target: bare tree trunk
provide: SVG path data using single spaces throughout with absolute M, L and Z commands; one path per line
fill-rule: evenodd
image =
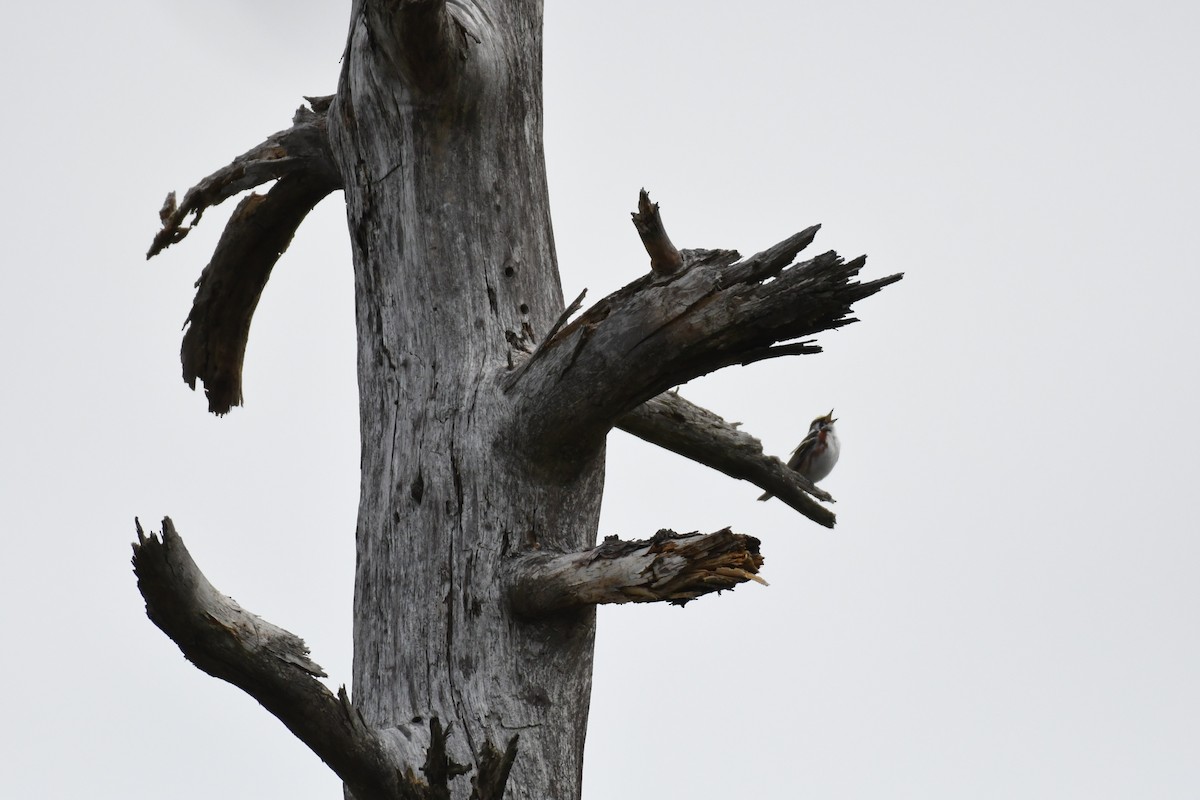
M 594 612 L 590 607 L 531 624 L 514 624 L 504 601 L 504 565 L 518 550 L 534 547 L 565 553 L 585 549 L 595 542 L 603 481 L 603 445 L 589 447 L 552 464 L 535 464 L 508 435 L 512 401 L 500 389 L 514 339 L 536 344 L 563 309 L 550 220 L 542 142 L 541 1 L 490 3 L 486 13 L 459 5 L 445 35 L 449 47 L 429 60 L 403 48 L 435 27 L 423 10 L 357 25 L 329 126 L 334 157 L 343 174 L 355 269 L 363 453 L 354 624 L 354 702 L 372 726 L 397 729 L 399 741 L 433 715 L 454 726 L 448 747 L 454 760 L 468 765 L 488 741 L 500 748 L 519 731 L 521 751 L 509 781 L 509 797 L 577 798 L 591 682 Z M 390 46 L 371 37 L 390 26 L 398 33 Z
M 851 304 L 901 277 L 857 283 L 864 258 L 845 262 L 833 251 L 793 264 L 818 233 L 812 226 L 747 259 L 730 250 L 677 250 L 645 191 L 632 220 L 651 258 L 650 271 L 572 319 L 582 296 L 565 311 L 554 252 L 542 145 L 541 0 L 360 0 L 355 5 L 338 94 L 298 110 L 292 125 L 195 185 L 178 205 L 170 194 L 149 256 L 182 239 L 206 208 L 271 179 L 279 181 L 266 196 L 250 195 L 239 204 L 199 282 L 182 353 L 185 381 L 203 380 L 211 411 L 221 415 L 242 402 L 241 369 L 253 311 L 274 265 L 307 212 L 329 192 L 344 189 L 354 261 L 362 449 L 354 621 L 353 694 L 329 691 L 301 639 L 238 606 L 208 583 L 168 519 L 159 538 L 139 529 L 133 562 L 149 615 L 197 666 L 253 695 L 336 771 L 355 798 L 579 798 L 591 681 L 596 603 L 687 601 L 760 577 L 759 540 L 726 529 L 704 535 L 660 531 L 648 540 L 595 544 L 603 483 L 605 436 L 616 427 L 762 488 L 820 525 L 834 525 L 829 495 L 763 451 L 757 439 L 667 389 L 725 366 L 821 351 L 812 341 L 791 341 L 849 323 Z

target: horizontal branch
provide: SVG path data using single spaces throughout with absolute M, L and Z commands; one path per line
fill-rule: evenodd
M 336 696 L 315 677 L 326 674 L 309 657 L 308 648 L 300 638 L 241 608 L 234 600 L 218 592 L 199 570 L 169 518 L 164 518 L 162 536 L 146 535 L 138 522 L 133 560 L 134 569 L 150 620 L 178 645 L 185 656 L 203 671 L 243 689 L 280 720 L 334 770 L 359 800 L 401 797 L 400 775 L 392 764 L 384 744 L 351 704 L 343 687 Z
M 618 418 L 665 390 L 722 367 L 818 350 L 810 342 L 773 346 L 849 324 L 852 304 L 901 279 L 900 274 L 865 283 L 854 280 L 865 263 L 865 256 L 846 262 L 833 251 L 793 265 L 793 258 L 813 240 L 819 227 L 811 227 L 750 258 L 742 259 L 734 250 L 683 251 L 684 267 L 674 275 L 648 274 L 600 301 L 560 331 L 524 368 L 524 375 L 508 390 L 513 394 L 522 438 L 538 457 L 574 458 L 593 451 Z
M 727 529 L 708 534 L 693 533 L 681 534 L 662 529 L 649 540 L 623 541 L 611 535 L 600 545 L 588 551 L 563 555 L 536 553 L 523 557 L 515 567 L 516 575 L 509 595 L 515 612 L 528 619 L 588 605 L 665 601 L 681 605 L 705 594 L 729 589 L 750 580 L 766 584 L 757 574 L 763 560 L 759 552 L 759 540 Z
M 800 513 L 819 524 L 832 528 L 837 518 L 832 512 L 813 500 L 833 501 L 828 493 L 818 488 L 800 473 L 787 467 L 779 458 L 764 454 L 761 442 L 709 410 L 691 403 L 675 392 L 666 392 L 647 401 L 617 420 L 617 427 L 644 440 L 738 479 L 747 481 L 769 492 Z

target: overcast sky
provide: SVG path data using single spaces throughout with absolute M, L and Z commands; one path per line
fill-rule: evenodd
M 756 490 L 619 434 L 612 435 L 601 533 L 643 538 L 659 528 L 715 530 L 727 526 L 762 538 L 768 587 L 752 585 L 687 606 L 602 608 L 584 786 L 588 798 L 1192 798 L 1200 791 L 1200 545 L 1197 533 L 1197 260 L 1200 4 L 1185 2 L 648 2 L 550 3 L 546 15 L 546 138 L 553 213 L 565 294 L 600 298 L 648 269 L 629 218 L 639 187 L 649 188 L 677 245 L 757 251 L 817 221 L 825 225 L 813 249 L 870 254 L 865 278 L 905 271 L 905 280 L 855 308 L 863 323 L 820 337 L 825 354 L 725 370 L 682 389 L 787 455 L 814 416 L 836 408 L 844 455 L 825 485 L 838 499 L 839 528 L 825 531 Z M 249 343 L 244 408 L 217 420 L 179 379 L 180 330 L 198 277 L 232 204 L 210 212 L 188 241 L 145 263 L 165 192 L 182 189 L 288 123 L 302 96 L 334 92 L 349 2 L 6 3 L 0 15 L 5 90 L 2 333 L 3 412 L 0 416 L 1 797 L 10 798 L 338 798 L 341 785 L 320 761 L 241 691 L 199 673 L 147 619 L 128 564 L 135 514 L 153 529 L 169 513 L 207 576 L 246 607 L 306 638 L 333 687 L 348 681 L 358 450 L 351 264 L 340 194 L 329 197 L 305 223 L 264 293 Z

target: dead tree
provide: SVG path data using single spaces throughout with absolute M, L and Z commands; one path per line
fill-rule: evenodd
M 160 536 L 139 533 L 133 562 L 149 616 L 198 667 L 249 692 L 332 767 L 355 798 L 578 798 L 589 702 L 596 603 L 686 601 L 759 578 L 759 541 L 724 529 L 711 534 L 659 532 L 642 541 L 596 540 L 607 433 L 616 427 L 762 488 L 822 526 L 835 523 L 824 493 L 768 455 L 754 438 L 668 389 L 723 367 L 820 350 L 804 337 L 849 323 L 850 306 L 898 278 L 857 282 L 863 257 L 847 262 L 831 251 L 796 262 L 818 231 L 812 226 L 747 259 L 730 250 L 677 250 L 644 191 L 633 220 L 651 258 L 651 271 L 580 313 L 582 297 L 565 309 L 552 239 L 542 143 L 541 0 L 384 0 L 356 4 L 336 96 L 309 99 L 291 125 L 203 180 L 178 201 L 169 195 L 150 256 L 181 240 L 208 207 L 272 180 L 272 188 L 241 200 L 200 278 L 182 349 L 184 379 L 203 382 L 211 411 L 221 415 L 242 402 L 241 373 L 250 320 L 271 270 L 309 210 L 335 189 L 344 192 L 354 261 L 362 449 L 354 621 L 353 697 L 327 690 L 301 639 L 255 616 L 212 588 L 167 519 Z

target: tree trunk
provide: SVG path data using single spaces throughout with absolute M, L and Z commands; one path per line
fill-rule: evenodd
M 564 308 L 551 230 L 542 141 L 541 1 L 490 3 L 487 15 L 455 6 L 466 30 L 450 30 L 453 61 L 440 71 L 371 39 L 367 24 L 356 26 L 329 125 L 332 150 L 343 177 L 355 270 L 362 450 L 361 500 L 357 528 L 353 700 L 371 726 L 395 730 L 397 743 L 414 742 L 408 763 L 422 763 L 429 716 L 453 726 L 448 746 L 452 760 L 469 765 L 488 742 L 499 748 L 519 732 L 519 755 L 508 781 L 508 796 L 520 798 L 578 798 L 591 680 L 595 609 L 570 612 L 539 622 L 514 623 L 504 600 L 506 559 L 528 547 L 572 553 L 595 544 L 603 481 L 603 442 L 562 454 L 557 463 L 534 463 L 520 443 L 506 439 L 511 405 L 501 386 L 513 340 L 536 344 Z M 396 41 L 422 35 L 424 20 L 400 17 Z M 457 780 L 455 797 L 470 788 Z
M 632 220 L 651 258 L 650 271 L 571 319 L 583 296 L 564 311 L 553 243 L 542 145 L 541 0 L 357 0 L 337 96 L 310 99 L 292 123 L 191 188 L 179 203 L 169 194 L 148 257 L 183 239 L 207 208 L 266 181 L 278 181 L 264 197 L 252 193 L 238 205 L 200 279 L 181 353 L 186 382 L 203 381 L 211 412 L 223 414 L 242 402 L 242 364 L 253 313 L 274 265 L 310 208 L 340 187 L 345 193 L 355 275 L 362 452 L 354 620 L 353 696 L 328 689 L 301 639 L 239 606 L 207 581 L 168 518 L 159 537 L 139 529 L 133 562 L 149 616 L 197 667 L 250 693 L 336 771 L 356 800 L 579 798 L 597 603 L 685 602 L 759 578 L 759 540 L 727 529 L 707 534 L 660 531 L 648 540 L 595 543 L 603 482 L 605 437 L 614 426 L 763 489 L 820 525 L 834 526 L 829 495 L 764 451 L 756 438 L 667 389 L 726 366 L 821 351 L 807 336 L 852 322 L 850 305 L 902 277 L 857 282 L 865 257 L 846 262 L 833 250 L 793 264 L 818 233 L 814 225 L 745 260 L 733 250 L 677 250 L 644 190 Z

